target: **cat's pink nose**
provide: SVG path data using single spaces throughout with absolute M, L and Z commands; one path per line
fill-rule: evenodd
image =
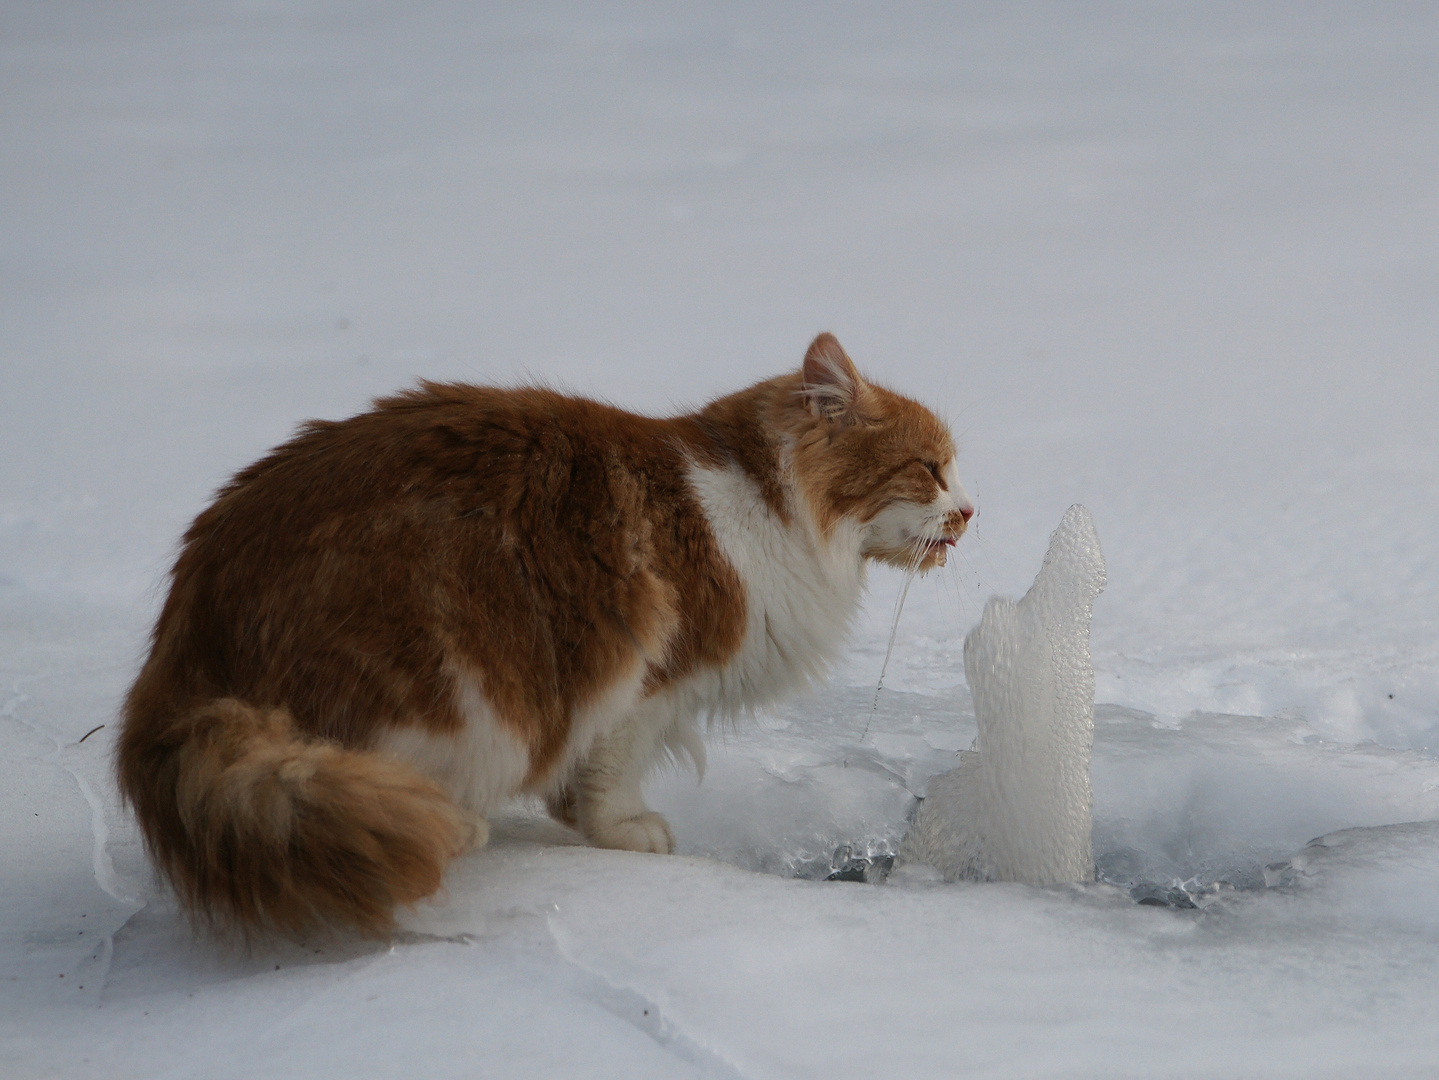
M 956 508 L 967 524 L 977 511 L 973 505 L 969 504 L 964 504 Z

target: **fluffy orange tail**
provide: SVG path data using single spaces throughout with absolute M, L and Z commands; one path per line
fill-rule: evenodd
M 277 930 L 293 936 L 321 922 L 350 927 L 366 935 L 383 936 L 393 930 L 395 907 L 420 900 L 438 890 L 447 861 L 463 847 L 469 831 L 458 808 L 438 787 L 407 766 L 373 753 L 300 740 L 285 709 L 259 710 L 230 697 L 211 701 L 175 718 L 134 715 L 133 702 L 119 746 L 118 768 L 121 790 L 136 811 L 152 857 L 190 910 L 217 929 Z

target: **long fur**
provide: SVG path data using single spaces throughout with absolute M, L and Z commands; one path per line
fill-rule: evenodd
M 243 928 L 267 926 L 295 935 L 317 923 L 341 923 L 369 935 L 383 935 L 392 928 L 395 906 L 410 904 L 438 889 L 446 863 L 461 847 L 468 832 L 458 808 L 440 789 L 407 766 L 374 754 L 298 738 L 284 709 L 261 710 L 224 697 L 152 726 L 143 740 L 130 731 L 121 753 L 121 784 L 133 801 L 154 859 L 190 910 L 213 924 Z
M 425 384 L 344 422 L 316 422 L 234 478 L 187 532 L 147 661 L 127 699 L 117 764 L 121 790 L 135 809 L 153 859 L 191 912 L 217 926 L 298 934 L 320 923 L 385 935 L 397 908 L 434 893 L 453 854 L 487 837 L 486 817 L 520 792 L 534 793 L 598 845 L 668 853 L 675 843 L 665 821 L 645 807 L 639 787 L 654 762 L 681 752 L 703 767 L 696 718 L 748 711 L 819 677 L 836 655 L 862 592 L 867 558 L 915 570 L 939 564 L 974 510 L 959 485 L 950 434 L 928 409 L 863 380 L 831 334 L 815 339 L 799 372 L 758 384 L 688 415 L 657 420 L 545 390 Z

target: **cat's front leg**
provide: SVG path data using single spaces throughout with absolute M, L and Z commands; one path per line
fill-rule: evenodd
M 553 819 L 560 823 L 575 829 L 579 829 L 577 803 L 573 787 L 567 785 L 545 796 L 544 800 L 547 810 Z
M 673 834 L 664 817 L 645 806 L 640 785 L 661 746 L 660 733 L 633 716 L 609 733 L 596 739 L 587 757 L 580 763 L 566 792 L 565 809 L 573 808 L 576 825 L 589 841 L 600 847 L 649 853 L 671 854 L 675 845 Z
M 581 827 L 576 791 L 573 786 L 568 786 L 545 798 L 545 805 L 552 818 L 562 824 L 583 832 L 596 845 L 614 849 L 639 851 L 649 853 L 673 853 L 673 837 L 663 816 L 648 810 L 641 801 L 638 805 L 641 812 L 614 820 L 613 814 L 592 813 L 590 820 L 591 827 L 588 832 Z M 614 805 L 616 800 L 611 800 L 611 810 L 624 813 Z M 635 804 L 631 799 L 628 807 L 633 808 Z
M 491 831 L 488 819 L 474 810 L 467 809 L 462 812 L 467 831 L 460 854 L 478 850 L 487 846 L 489 842 Z

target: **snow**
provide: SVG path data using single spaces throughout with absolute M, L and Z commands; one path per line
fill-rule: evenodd
M 1093 880 L 1091 759 L 1094 727 L 1094 674 L 1088 646 L 1093 606 L 1105 583 L 1104 561 L 1092 518 L 1082 505 L 1071 506 L 1053 534 L 1035 582 L 1020 601 L 991 597 L 978 624 L 964 640 L 965 674 L 972 695 L 978 732 L 974 750 L 961 752 L 958 768 L 932 778 L 899 853 L 902 858 L 938 868 L 949 881 L 960 877 L 1044 885 Z
M 0 821 L 0 1072 L 7 1076 L 652 1075 L 1424 1076 L 1438 1067 L 1434 821 L 1439 818 L 1439 455 L 1432 414 L 1439 397 L 1439 12 L 1421 5 L 625 5 L 299 2 L 10 3 L 0 20 Z M 195 939 L 151 877 L 108 773 L 117 704 L 141 658 L 177 536 L 221 481 L 311 416 L 339 417 L 416 378 L 541 379 L 646 411 L 691 404 L 791 366 L 821 328 L 834 329 L 864 371 L 946 413 L 961 437 L 961 474 L 980 511 L 947 570 L 912 587 L 877 710 L 873 702 L 900 580 L 881 574 L 830 688 L 715 735 L 706 782 L 666 773 L 650 784 L 681 845 L 670 860 L 586 849 L 521 806 L 389 946 L 327 941 L 238 952 Z M 978 733 L 961 648 L 989 596 L 1021 594 L 1061 513 L 1085 503 L 1104 539 L 1109 585 L 1095 607 L 1094 852 L 1101 880 L 1087 885 L 947 884 L 913 866 L 882 877 L 919 798 Z

